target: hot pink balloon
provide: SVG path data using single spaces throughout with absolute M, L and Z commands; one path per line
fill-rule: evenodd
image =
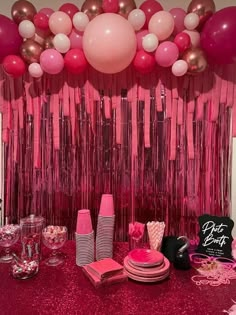
M 71 49 L 71 50 L 67 52 L 64 58 L 65 67 L 68 71 L 69 72 L 75 74 L 79 74 L 83 72 L 84 72 L 88 65 L 88 63 L 86 59 L 83 51 L 79 49 Z
M 8 55 L 18 54 L 20 50 L 20 46 L 21 46 L 23 40 L 18 31 L 18 25 L 12 21 L 12 20 L 5 16 L 0 14 L 0 41 L 1 45 L 0 52 L 0 62 L 2 62 L 3 58 L 7 56 Z
M 149 31 L 147 30 L 141 30 L 136 33 L 137 45 L 137 50 L 141 50 L 143 48 L 142 45 L 143 38 L 148 34 L 149 34 Z
M 53 49 L 48 49 L 44 51 L 43 51 L 41 55 L 40 56 L 40 65 L 43 71 L 50 74 L 57 74 L 61 72 L 64 66 L 64 61 L 62 56 L 57 50 Z
M 41 12 L 37 13 L 34 17 L 33 21 L 35 26 L 36 27 L 42 30 L 48 30 L 49 28 L 49 19 L 47 15 L 44 13 Z
M 146 0 L 141 4 L 139 8 L 144 12 L 146 17 L 146 21 L 143 27 L 143 29 L 147 29 L 148 27 L 149 22 L 151 18 L 155 13 L 163 10 L 163 8 L 160 3 L 155 0 Z
M 103 0 L 102 7 L 102 8 L 105 14 L 106 13 L 117 13 L 119 9 L 119 1 L 117 0 Z
M 59 11 L 61 11 L 65 13 L 72 19 L 75 13 L 79 12 L 79 10 L 77 6 L 75 4 L 71 3 L 66 3 L 62 5 L 59 9 Z
M 139 50 L 136 54 L 133 61 L 133 65 L 136 71 L 137 71 L 142 74 L 146 74 L 151 72 L 155 69 L 156 65 L 156 61 L 154 55 L 143 50 Z
M 181 32 L 185 29 L 184 20 L 187 13 L 181 8 L 174 8 L 169 11 L 172 15 L 174 19 L 174 25 L 173 35 L 175 35 Z
M 178 59 L 179 53 L 178 48 L 175 43 L 168 41 L 164 41 L 166 42 L 162 42 L 157 48 L 157 49 L 155 53 L 155 57 L 158 64 L 163 67 L 168 67 L 172 66 L 174 62 Z
M 44 14 L 49 18 L 54 12 L 54 10 L 50 8 L 45 7 L 45 8 L 40 9 L 39 12 L 39 13 L 43 13 Z
M 191 44 L 191 40 L 190 36 L 186 33 L 184 32 L 180 32 L 182 33 L 177 34 L 174 39 L 174 43 L 176 44 L 178 48 L 180 53 L 183 53 L 186 49 L 190 48 Z
M 209 62 L 217 64 L 227 64 L 236 63 L 236 43 L 235 39 L 236 29 L 236 6 L 232 6 L 223 9 L 215 13 L 206 23 L 203 28 L 201 35 L 201 46 L 207 55 Z
M 83 32 L 80 32 L 75 29 L 72 29 L 72 30 L 69 36 L 70 41 L 71 45 L 70 48 L 72 49 L 77 48 L 82 49 L 83 45 L 82 40 L 83 42 Z
M 50 16 L 49 21 L 49 27 L 52 33 L 56 35 L 56 34 L 61 33 L 66 34 L 64 35 L 69 35 L 72 29 L 72 22 L 69 16 L 65 13 L 60 11 L 56 11 Z
M 85 30 L 83 37 L 83 48 L 86 58 L 90 64 L 97 70 L 104 73 L 116 73 L 123 70 L 131 63 L 136 52 L 137 42 L 135 33 L 130 23 L 120 15 L 112 13 L 106 13 L 97 16 L 92 20 L 90 21 Z
M 25 72 L 26 68 L 24 61 L 19 56 L 15 55 L 9 55 L 5 57 L 3 61 L 3 69 L 6 74 L 15 78 L 22 76 Z

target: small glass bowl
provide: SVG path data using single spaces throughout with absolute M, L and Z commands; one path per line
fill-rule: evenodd
M 51 254 L 45 261 L 46 264 L 50 266 L 56 266 L 64 262 L 64 255 L 63 255 L 59 252 L 56 251 L 63 246 L 67 240 L 67 227 L 63 226 L 56 226 L 50 225 L 46 227 L 45 227 L 42 232 L 42 239 L 43 243 L 47 248 L 52 249 L 52 253 Z
M 0 246 L 4 247 L 4 249 L 0 255 L 0 262 L 6 263 L 11 262 L 13 257 L 12 256 L 10 249 L 10 247 L 16 243 L 19 239 L 20 235 L 20 227 L 19 225 L 11 224 L 7 224 L 0 228 Z

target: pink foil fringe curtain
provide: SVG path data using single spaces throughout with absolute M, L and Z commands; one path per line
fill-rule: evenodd
M 23 79 L 10 79 L 0 69 L 0 110 L 3 115 L 3 127 L 2 140 L 4 144 L 5 178 L 5 219 L 9 222 L 18 222 L 20 218 L 32 213 L 44 215 L 48 224 L 68 225 L 71 239 L 74 235 L 77 209 L 90 208 L 95 226 L 102 193 L 113 193 L 116 211 L 115 240 L 127 240 L 128 222 L 136 220 L 145 223 L 151 220 L 165 221 L 167 234 L 177 235 L 186 234 L 190 237 L 195 237 L 198 231 L 198 216 L 204 213 L 215 215 L 229 215 L 231 198 L 230 193 L 232 136 L 236 136 L 236 109 L 235 66 L 231 65 L 208 70 L 197 76 L 174 77 L 168 69 L 159 69 L 154 73 L 144 76 L 139 76 L 130 68 L 116 75 L 107 75 L 99 73 L 91 68 L 84 74 L 76 77 L 65 72 L 57 76 L 46 75 L 40 80 L 33 79 L 26 75 Z

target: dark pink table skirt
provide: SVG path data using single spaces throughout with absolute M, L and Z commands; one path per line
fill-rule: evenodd
M 203 286 L 196 286 L 191 280 L 191 276 L 197 273 L 192 269 L 188 271 L 177 271 L 172 266 L 170 278 L 161 283 L 151 284 L 144 284 L 129 280 L 127 283 L 118 284 L 103 288 L 95 289 L 84 275 L 80 267 L 75 264 L 75 245 L 74 241 L 68 241 L 66 245 L 63 249 L 67 256 L 66 262 L 62 265 L 57 267 L 47 267 L 42 260 L 39 273 L 34 278 L 26 280 L 16 280 L 11 277 L 9 273 L 9 265 L 5 264 L 0 264 L 0 315 L 34 315 L 41 314 L 70 315 L 77 314 L 88 315 L 92 314 L 103 315 L 107 314 L 112 315 L 118 314 L 141 315 L 153 314 L 170 315 L 211 315 L 224 314 L 222 310 L 227 310 L 231 307 L 233 303 L 231 299 L 236 299 L 236 280 L 232 280 L 230 284 L 217 287 Z M 128 251 L 126 243 L 118 243 L 114 245 L 114 257 L 118 262 L 122 262 Z

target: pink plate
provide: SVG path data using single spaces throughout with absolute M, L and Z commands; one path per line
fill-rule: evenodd
M 144 249 L 135 249 L 129 252 L 128 256 L 131 263 L 136 266 L 143 267 L 153 267 L 162 264 L 164 259 L 164 255 L 160 252 L 156 251 L 157 250 L 146 249 L 142 248 Z
M 149 283 L 162 281 L 162 280 L 166 279 L 169 275 L 169 271 L 165 274 L 161 276 L 153 277 L 143 277 L 135 275 L 131 273 L 126 270 L 125 273 L 126 271 L 127 276 L 131 279 L 136 281 Z
M 161 268 L 158 267 L 144 268 L 137 267 L 137 268 L 129 263 L 129 259 L 127 255 L 124 260 L 124 267 L 128 272 L 134 274 L 132 275 L 148 278 L 152 277 L 153 278 L 154 278 L 166 275 L 168 272 L 169 274 L 170 267 L 170 263 L 168 259 L 166 258 L 164 258 L 164 262 Z

